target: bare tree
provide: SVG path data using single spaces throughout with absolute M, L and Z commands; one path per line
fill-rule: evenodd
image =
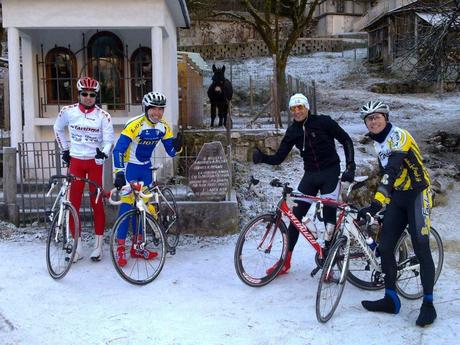
M 289 55 L 297 39 L 307 30 L 311 28 L 316 21 L 313 17 L 314 12 L 320 0 L 240 0 L 239 2 L 245 11 L 245 13 L 230 10 L 224 11 L 212 10 L 213 0 L 188 0 L 196 12 L 200 8 L 200 13 L 207 12 L 207 16 L 212 16 L 217 17 L 222 16 L 235 19 L 237 21 L 248 24 L 256 30 L 266 45 L 271 55 L 275 57 L 276 75 L 277 103 L 284 109 L 286 102 L 286 66 Z M 288 26 L 283 28 L 283 38 L 280 37 L 280 18 L 286 18 L 288 21 Z M 278 116 L 277 121 L 279 126 L 282 126 L 280 117 Z
M 396 25 L 397 54 L 398 58 L 395 63 L 399 69 L 404 70 L 407 78 L 433 82 L 438 82 L 441 86 L 445 80 L 460 82 L 460 0 L 447 0 L 435 1 L 423 0 L 418 3 L 412 12 L 415 17 L 413 30 L 402 29 L 398 33 L 398 25 Z M 407 21 L 408 16 L 402 13 L 395 17 L 396 24 Z

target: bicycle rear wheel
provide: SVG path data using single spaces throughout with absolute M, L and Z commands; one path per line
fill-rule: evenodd
M 118 218 L 113 228 L 110 240 L 110 250 L 113 264 L 117 272 L 123 279 L 132 284 L 139 285 L 144 285 L 153 281 L 160 273 L 164 265 L 166 254 L 166 241 L 163 231 L 152 215 L 145 213 L 145 223 L 143 226 L 142 215 L 136 208 L 125 213 Z M 124 245 L 118 241 L 118 234 L 122 226 L 127 226 L 127 233 Z M 124 266 L 120 266 L 118 262 L 118 255 L 123 252 L 127 261 Z M 148 253 L 157 253 L 157 256 L 152 259 L 147 259 Z
M 175 249 L 179 241 L 180 232 L 180 228 L 178 222 L 178 217 L 177 206 L 175 198 L 170 188 L 166 187 L 160 189 L 163 196 L 159 198 L 159 220 L 160 224 L 163 228 L 165 233 L 168 246 L 168 250 L 173 256 L 175 253 Z
M 344 256 L 345 251 L 348 241 L 347 237 L 340 237 L 334 244 L 330 250 L 323 267 L 322 273 L 319 281 L 316 299 L 316 315 L 319 322 L 325 323 L 332 317 L 340 301 L 345 285 L 346 281 L 349 258 Z M 339 266 L 338 262 L 342 263 Z
M 417 299 L 423 296 L 423 287 L 421 283 L 420 268 L 413 247 L 410 234 L 406 231 L 405 231 L 397 242 L 395 253 L 398 266 L 398 278 L 396 282 L 396 289 L 400 295 L 408 299 Z M 443 244 L 439 234 L 433 227 L 431 227 L 430 234 L 430 248 L 435 267 L 435 273 L 434 282 L 436 283 L 440 275 L 443 266 L 444 256 Z
M 280 217 L 274 214 L 263 214 L 250 221 L 243 229 L 238 239 L 235 250 L 234 259 L 234 264 L 238 277 L 246 284 L 253 287 L 260 287 L 266 285 L 274 279 L 283 266 L 288 250 L 288 242 L 287 227 Z M 276 268 L 268 274 L 267 270 L 272 267 Z
M 69 204 L 64 204 L 62 218 L 60 224 L 59 221 L 60 211 L 54 215 L 48 235 L 46 246 L 46 259 L 48 272 L 53 279 L 62 279 L 68 272 L 71 266 L 77 249 L 79 233 L 79 221 L 77 213 L 74 207 Z M 72 235 L 70 228 L 70 221 L 72 218 L 75 225 L 75 239 Z

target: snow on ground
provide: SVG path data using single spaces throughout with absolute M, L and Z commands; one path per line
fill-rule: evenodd
M 423 330 L 414 326 L 421 301 L 403 300 L 400 315 L 369 314 L 360 306 L 360 300 L 381 298 L 382 292 L 368 292 L 347 284 L 338 309 L 330 321 L 323 325 L 316 321 L 315 304 L 318 276 L 311 278 L 309 274 L 314 267 L 313 249 L 301 238 L 293 255 L 293 265 L 290 273 L 259 289 L 248 287 L 239 280 L 234 270 L 233 255 L 237 235 L 215 238 L 182 237 L 176 256 L 168 256 L 164 269 L 155 281 L 144 287 L 132 286 L 121 279 L 113 267 L 106 247 L 104 260 L 95 264 L 88 259 L 92 242 L 84 243 L 86 258 L 74 265 L 62 281 L 53 281 L 46 272 L 44 229 L 18 229 L 0 222 L 0 250 L 2 261 L 0 268 L 0 344 L 190 344 L 375 344 L 454 344 L 459 336 L 460 319 L 458 282 L 460 278 L 460 240 L 456 216 L 460 199 L 460 187 L 438 170 L 431 171 L 447 187 L 448 204 L 433 209 L 433 224 L 441 234 L 447 251 L 443 271 L 435 289 L 435 303 L 439 315 L 434 325 Z M 424 148 L 423 140 L 440 128 L 459 133 L 460 106 L 457 93 L 438 96 L 429 94 L 405 95 L 376 95 L 368 91 L 368 85 L 381 79 L 370 74 L 360 65 L 361 61 L 335 54 L 318 53 L 308 57 L 295 57 L 289 60 L 288 70 L 305 77 L 317 79 L 319 87 L 319 112 L 332 115 L 355 139 L 357 161 L 360 168 L 376 163 L 369 147 L 356 141 L 366 131 L 356 111 L 360 105 L 369 99 L 384 99 L 392 108 L 391 120 L 396 124 L 407 127 Z M 268 187 L 268 182 L 276 176 L 296 187 L 303 173 L 302 163 L 297 153 L 279 167 L 236 163 L 237 191 L 241 206 L 243 224 L 257 213 L 270 210 L 279 192 Z M 250 59 L 244 64 L 258 71 L 269 70 L 267 59 Z M 251 174 L 261 179 L 260 184 L 247 192 L 247 182 Z M 458 167 L 458 154 L 451 163 Z M 442 155 L 438 156 L 431 154 L 431 158 L 447 159 Z M 337 151 L 343 156 L 340 146 Z

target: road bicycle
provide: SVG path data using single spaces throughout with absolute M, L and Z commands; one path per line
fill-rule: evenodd
M 112 231 L 110 238 L 110 250 L 112 261 L 117 272 L 123 279 L 132 284 L 139 285 L 144 285 L 153 281 L 159 274 L 163 268 L 168 248 L 166 237 L 163 227 L 157 220 L 163 221 L 159 212 L 155 218 L 155 205 L 149 205 L 149 200 L 155 196 L 155 192 L 150 193 L 147 187 L 144 187 L 142 182 L 129 182 L 121 189 L 120 194 L 130 195 L 134 200 L 134 208 L 119 216 L 114 225 Z M 126 265 L 120 266 L 117 261 L 120 251 L 126 253 L 127 261 Z M 123 200 L 114 200 L 113 196 L 118 193 L 116 189 L 112 189 L 110 195 L 109 202 L 114 205 L 120 205 Z M 145 253 L 154 252 L 158 255 L 152 259 L 146 259 Z M 118 234 L 125 232 L 121 229 L 127 229 L 125 238 Z M 119 239 L 124 240 L 124 244 L 120 244 Z
M 283 266 L 288 250 L 288 236 L 287 227 L 283 219 L 284 215 L 306 239 L 312 245 L 316 252 L 315 259 L 318 266 L 310 273 L 313 277 L 321 267 L 325 258 L 324 231 L 316 232 L 308 222 L 303 223 L 294 216 L 292 209 L 299 202 L 317 203 L 315 216 L 322 215 L 323 206 L 337 207 L 347 205 L 344 201 L 328 197 L 320 197 L 309 195 L 305 195 L 292 189 L 288 183 L 283 183 L 276 179 L 270 181 L 270 186 L 277 188 L 282 188 L 282 194 L 274 211 L 256 216 L 242 230 L 237 241 L 234 256 L 234 264 L 238 277 L 246 284 L 253 287 L 261 287 L 271 282 L 277 275 Z M 354 182 L 350 184 L 344 198 L 347 199 L 351 191 L 362 187 L 366 178 L 356 178 Z M 334 243 L 338 227 L 336 226 L 329 242 Z M 259 183 L 255 178 L 249 185 Z M 272 267 L 275 269 L 267 270 Z
M 319 322 L 327 322 L 333 315 L 338 305 L 347 280 L 357 287 L 370 290 L 380 289 L 384 287 L 384 275 L 381 268 L 378 247 L 371 249 L 367 241 L 372 233 L 370 226 L 375 220 L 369 216 L 363 229 L 356 219 L 358 209 L 350 205 L 339 206 L 340 213 L 338 223 L 340 227 L 338 237 L 329 252 L 324 264 L 318 287 L 316 299 L 316 315 Z M 395 248 L 395 255 L 397 263 L 397 272 L 396 291 L 402 296 L 408 299 L 416 299 L 424 296 L 420 278 L 420 266 L 414 251 L 407 228 L 397 242 Z M 430 246 L 435 266 L 435 284 L 438 279 L 442 269 L 444 257 L 444 251 L 442 241 L 437 231 L 431 226 L 430 233 Z M 379 215 L 380 223 L 383 216 Z
M 45 196 L 49 197 L 57 184 L 61 181 L 63 182 L 50 211 L 47 211 L 47 216 L 51 223 L 46 245 L 46 259 L 48 272 L 53 279 L 62 279 L 68 272 L 74 260 L 78 244 L 80 235 L 80 222 L 77 211 L 70 201 L 69 196 L 70 186 L 73 181 L 82 181 L 94 186 L 97 192 L 96 204 L 99 200 L 102 190 L 98 184 L 93 181 L 68 174 L 66 175 L 54 175 L 50 177 L 49 184 L 50 188 Z M 72 231 L 71 227 L 71 223 L 75 224 Z

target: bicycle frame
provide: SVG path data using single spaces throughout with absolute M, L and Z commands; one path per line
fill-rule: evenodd
M 372 270 L 379 273 L 383 278 L 384 276 L 381 266 L 378 261 L 374 251 L 368 246 L 364 236 L 360 228 L 356 223 L 356 219 L 349 214 L 348 213 L 343 224 L 343 230 L 342 234 L 348 238 L 347 244 L 347 248 L 346 252 L 344 256 L 344 261 L 348 260 L 350 244 L 351 237 L 355 239 L 364 253 L 364 255 L 370 265 Z M 418 270 L 420 266 L 418 262 L 415 264 L 405 265 L 411 262 L 411 256 L 402 261 L 397 263 L 397 271 L 399 276 L 402 273 L 407 271 Z M 374 221 L 371 219 L 365 224 L 368 226 Z M 407 229 L 403 232 L 408 232 Z
M 143 200 L 152 198 L 155 194 L 144 194 L 142 191 L 143 186 L 143 182 L 128 182 L 129 185 L 134 196 L 135 200 L 134 204 L 136 209 L 140 212 L 141 216 L 141 225 L 140 230 L 145 229 L 147 217 L 146 214 L 151 212 L 150 211 L 147 203 Z M 110 191 L 110 194 L 108 198 L 110 203 L 113 205 L 119 205 L 123 202 L 121 200 L 117 201 L 113 200 L 111 196 L 118 190 L 115 188 Z M 137 242 L 133 245 L 138 246 L 141 250 L 145 244 L 145 237 L 143 233 L 141 234 L 143 239 L 141 244 Z M 136 227 L 140 226 L 136 223 Z M 154 213 L 151 215 L 155 217 Z M 137 247 L 134 248 L 138 249 Z
M 345 259 L 344 261 L 348 260 L 350 245 L 351 241 L 351 237 L 357 240 L 357 242 L 363 251 L 366 258 L 370 264 L 373 270 L 381 273 L 381 267 L 377 260 L 375 254 L 371 248 L 367 244 L 366 240 L 358 225 L 356 223 L 356 219 L 354 218 L 347 212 L 345 218 L 342 217 L 343 220 L 342 223 L 341 233 L 348 238 L 345 254 Z M 346 210 L 343 211 L 346 212 Z
M 59 231 L 55 234 L 55 240 L 57 243 L 60 232 L 63 228 L 63 222 L 62 218 L 64 217 L 64 209 L 66 205 L 71 205 L 71 203 L 68 198 L 69 198 L 69 190 L 70 184 L 67 178 L 66 178 L 59 191 L 54 202 L 48 217 L 49 221 L 53 221 L 57 205 L 59 204 L 59 208 L 58 217 L 57 223 Z M 64 247 L 71 239 L 71 234 L 67 232 L 65 236 L 66 241 L 62 243 Z M 46 196 L 50 196 L 51 193 L 56 183 L 53 182 Z M 75 228 L 79 227 L 79 224 L 75 224 Z M 69 222 L 69 218 L 67 218 L 66 221 Z M 67 225 L 64 229 L 68 229 Z
M 75 180 L 82 181 L 94 185 L 97 191 L 96 202 L 97 203 L 101 194 L 101 193 L 106 194 L 103 189 L 99 186 L 93 181 L 83 178 L 77 177 L 69 174 L 67 175 L 54 175 L 50 177 L 51 184 L 50 188 L 46 196 L 50 196 L 52 191 L 57 183 L 56 179 L 65 179 L 59 191 L 55 200 L 48 216 L 48 220 L 52 221 L 54 217 L 56 207 L 59 203 L 59 217 L 57 222 L 60 229 L 62 226 L 62 220 L 64 208 L 66 206 L 73 206 L 69 199 L 69 193 L 71 181 Z M 79 224 L 75 224 L 75 229 L 79 228 Z M 69 234 L 66 235 L 67 242 L 69 239 Z M 77 221 L 79 222 L 79 218 Z
M 287 193 L 283 192 L 283 196 L 278 203 L 277 208 L 277 212 L 280 212 L 279 217 L 282 213 L 287 217 L 294 226 L 305 238 L 313 247 L 317 252 L 320 259 L 324 259 L 324 248 L 317 241 L 315 237 L 309 229 L 300 221 L 297 218 L 293 213 L 292 209 L 297 205 L 296 201 L 311 203 L 316 203 L 320 205 L 320 209 L 321 211 L 324 205 L 340 209 L 341 211 L 336 225 L 334 229 L 333 239 L 344 218 L 345 210 L 348 205 L 346 202 L 329 198 L 306 195 L 299 192 L 293 192 Z M 350 191 L 352 186 L 351 186 L 349 190 Z

